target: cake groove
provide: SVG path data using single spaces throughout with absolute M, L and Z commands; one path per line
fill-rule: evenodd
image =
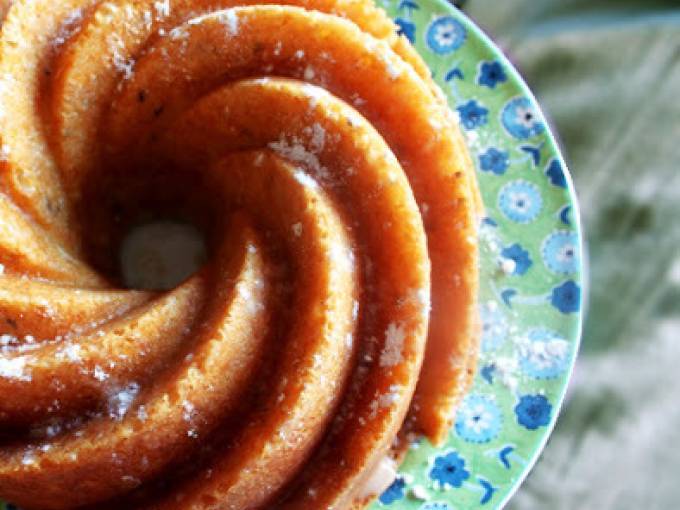
M 29 509 L 123 508 L 336 509 L 364 506 L 366 481 L 385 455 L 399 455 L 410 432 L 442 440 L 473 370 L 476 350 L 477 222 L 480 201 L 472 166 L 455 119 L 421 59 L 370 0 L 295 0 L 274 2 L 229 0 L 18 0 L 2 4 L 7 10 L 0 38 L 0 302 L 0 393 L 8 396 L 0 402 L 0 497 Z M 172 218 L 193 223 L 205 234 L 210 260 L 195 274 L 168 292 L 123 289 L 115 255 L 130 228 L 158 218 Z

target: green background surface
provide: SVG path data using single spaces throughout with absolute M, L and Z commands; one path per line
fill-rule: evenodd
M 618 510 L 680 508 L 680 157 L 680 1 L 468 0 L 463 9 L 496 40 L 524 75 L 558 134 L 580 197 L 585 231 L 590 253 L 590 297 L 581 352 L 562 416 L 540 461 L 511 503 L 509 510 L 553 509 Z

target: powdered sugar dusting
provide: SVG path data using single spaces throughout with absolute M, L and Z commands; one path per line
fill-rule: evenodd
M 401 396 L 402 386 L 398 385 L 391 385 L 387 393 L 381 394 L 378 398 L 378 403 L 379 407 L 383 408 L 387 408 L 392 406 L 401 400 Z
M 357 493 L 357 497 L 362 499 L 378 495 L 388 488 L 397 477 L 397 466 L 395 461 L 389 457 L 385 457 L 381 459 L 363 485 Z
M 316 154 L 305 147 L 297 137 L 293 137 L 289 140 L 282 136 L 278 141 L 269 143 L 269 148 L 283 157 L 297 163 L 302 163 L 310 170 L 315 172 L 320 176 L 325 176 L 328 172 L 326 168 L 321 164 Z M 312 133 L 312 146 L 314 149 L 314 142 L 319 146 L 318 144 L 325 143 L 325 133 L 323 136 L 319 130 L 316 134 Z M 316 140 L 313 139 L 316 135 Z
M 416 485 L 411 488 L 409 495 L 414 499 L 418 501 L 425 501 L 429 500 L 429 495 L 426 489 L 421 485 Z
M 517 389 L 519 382 L 517 375 L 519 371 L 519 363 L 515 357 L 500 357 L 495 360 L 495 367 L 497 376 L 499 379 L 509 390 L 514 391 Z
M 195 17 L 188 21 L 188 25 L 198 25 L 208 20 L 216 20 L 223 24 L 227 29 L 229 35 L 233 36 L 238 34 L 239 28 L 239 20 L 237 12 L 232 9 L 227 9 Z
M 13 346 L 18 343 L 18 339 L 16 336 L 8 334 L 2 334 L 0 337 L 0 350 L 5 351 L 9 349 L 6 349 Z
M 556 358 L 561 359 L 566 358 L 569 352 L 569 343 L 561 338 L 552 338 L 544 342 L 536 341 L 532 341 L 528 338 L 524 338 L 516 341 L 520 356 L 528 360 L 533 365 L 542 369 L 550 367 Z
M 57 359 L 68 359 L 68 360 L 76 363 L 81 361 L 80 353 L 81 351 L 81 346 L 76 344 L 68 343 L 58 349 L 55 355 Z
M 183 409 L 183 419 L 188 422 L 192 420 L 195 410 L 195 406 L 190 401 L 186 400 L 185 400 L 182 405 Z
M 156 12 L 157 19 L 161 19 L 165 18 L 169 16 L 171 11 L 170 8 L 170 0 L 158 0 L 154 2 L 154 8 Z
M 239 20 L 237 14 L 234 10 L 227 10 L 219 18 L 225 25 L 232 36 L 238 34 L 239 24 Z
M 309 98 L 309 104 L 311 109 L 315 108 L 319 100 L 327 95 L 327 92 L 320 88 L 309 84 L 302 85 L 302 90 Z
M 308 81 L 314 79 L 314 78 L 316 74 L 314 70 L 311 66 L 308 65 L 304 70 L 303 73 L 303 78 Z
M 32 359 L 24 355 L 12 358 L 0 358 L 0 377 L 19 380 L 22 381 L 30 381 L 32 378 L 29 371 L 27 369 L 27 365 Z
M 93 374 L 94 378 L 99 381 L 102 382 L 108 379 L 109 378 L 109 374 L 104 371 L 101 366 L 97 365 L 94 369 Z
M 179 40 L 188 38 L 189 34 L 189 33 L 186 28 L 187 27 L 180 26 L 172 29 L 168 34 L 171 40 Z
M 140 390 L 139 384 L 132 382 L 120 390 L 113 393 L 108 400 L 108 408 L 109 416 L 117 420 L 122 420 L 126 415 L 133 404 Z
M 129 80 L 132 76 L 134 72 L 135 63 L 134 59 L 125 55 L 126 51 L 125 44 L 118 34 L 113 33 L 107 37 L 107 41 L 112 53 L 111 57 L 113 65 L 119 73 L 121 73 L 123 80 Z
M 36 464 L 37 464 L 37 459 L 35 454 L 33 450 L 29 449 L 24 454 L 22 458 L 22 462 L 21 462 L 23 466 L 32 466 Z
M 338 242 L 333 242 L 329 248 L 329 257 L 331 261 L 333 269 L 348 273 L 352 272 L 354 268 L 354 254 L 350 248 Z
M 391 322 L 385 332 L 385 345 L 380 357 L 379 363 L 381 367 L 392 367 L 400 364 L 403 360 L 403 348 L 406 335 L 403 326 Z
M 318 123 L 314 123 L 312 126 L 312 131 L 311 146 L 313 151 L 318 152 L 322 151 L 324 149 L 326 137 L 326 132 L 324 128 Z

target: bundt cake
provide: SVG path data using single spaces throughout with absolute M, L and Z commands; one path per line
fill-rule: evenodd
M 28 510 L 192 508 L 197 509 L 360 509 L 376 495 L 375 470 L 386 457 L 398 458 L 414 434 L 439 441 L 447 435 L 456 404 L 467 386 L 476 360 L 477 220 L 481 205 L 472 166 L 456 120 L 419 56 L 372 0 L 6 0 L 0 3 L 0 408 L 0 498 Z M 194 225 L 204 237 L 209 260 L 196 272 L 170 290 L 125 288 L 119 254 L 126 236 L 137 227 L 161 219 Z

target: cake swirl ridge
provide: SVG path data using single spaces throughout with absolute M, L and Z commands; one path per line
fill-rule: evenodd
M 473 371 L 476 348 L 477 243 L 475 226 L 480 202 L 471 164 L 455 119 L 421 60 L 383 12 L 367 0 L 294 0 L 274 3 L 231 0 L 18 0 L 5 3 L 0 48 L 0 268 L 0 393 L 7 396 L 0 403 L 0 497 L 29 509 L 123 508 L 361 508 L 369 498 L 366 482 L 385 455 L 399 455 L 411 433 L 442 440 Z M 209 262 L 175 288 L 165 291 L 124 289 L 117 255 L 127 232 L 159 217 L 191 222 L 205 235 Z

